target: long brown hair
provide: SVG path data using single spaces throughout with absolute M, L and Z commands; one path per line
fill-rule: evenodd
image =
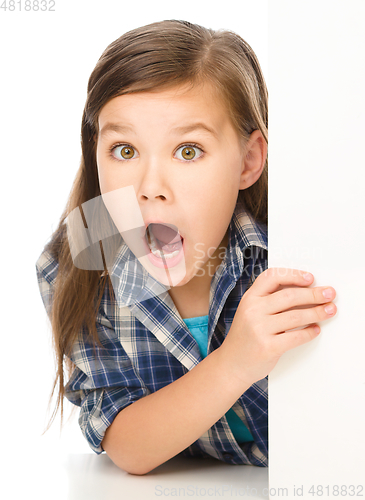
M 52 235 L 46 249 L 59 263 L 50 316 L 57 367 L 56 377 L 52 389 L 51 400 L 58 384 L 58 392 L 56 405 L 48 426 L 52 423 L 60 406 L 62 423 L 64 387 L 64 363 L 71 371 L 72 365 L 68 358 L 80 328 L 85 327 L 93 339 L 97 342 L 96 316 L 106 285 L 113 294 L 110 278 L 106 266 L 104 271 L 78 269 L 73 263 L 67 236 L 65 220 L 70 213 L 85 202 L 100 195 L 96 158 L 96 140 L 98 132 L 98 116 L 104 105 L 113 98 L 127 93 L 157 90 L 189 83 L 193 85 L 206 82 L 211 83 L 225 102 L 233 123 L 243 140 L 247 140 L 254 130 L 259 129 L 267 143 L 268 111 L 268 95 L 260 65 L 252 49 L 239 35 L 227 30 L 214 31 L 185 21 L 169 20 L 155 23 L 127 32 L 108 46 L 99 59 L 89 79 L 81 129 L 82 159 L 65 208 L 56 231 Z M 267 159 L 265 168 L 258 181 L 249 188 L 239 193 L 239 197 L 248 212 L 259 222 L 267 224 Z

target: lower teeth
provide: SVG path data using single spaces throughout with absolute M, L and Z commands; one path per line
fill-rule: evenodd
M 179 251 L 175 251 L 171 253 L 163 253 L 159 250 L 152 250 L 151 248 L 151 252 L 156 256 L 160 258 L 164 257 L 166 259 L 170 259 L 178 255 L 179 253 Z

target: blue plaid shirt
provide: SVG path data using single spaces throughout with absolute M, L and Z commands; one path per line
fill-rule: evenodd
M 163 294 L 150 294 L 148 278 L 134 287 L 132 270 L 138 260 L 128 260 L 131 251 L 123 244 L 118 257 L 125 274 L 121 274 L 121 286 L 118 292 L 123 303 L 112 300 L 107 285 L 105 289 L 97 316 L 97 330 L 103 349 L 90 343 L 86 331 L 80 331 L 70 356 L 75 368 L 66 386 L 65 393 L 68 400 L 80 407 L 79 425 L 91 448 L 97 453 L 102 453 L 101 442 L 108 427 L 123 408 L 145 396 L 175 381 L 194 367 L 202 360 L 198 345 L 189 331 L 167 291 Z M 241 298 L 259 274 L 267 268 L 267 227 L 256 223 L 238 202 L 229 226 L 229 239 L 226 254 L 211 281 L 208 332 L 208 354 L 220 346 L 228 333 Z M 238 445 L 224 415 L 197 440 L 181 454 L 192 456 L 211 456 L 231 464 L 249 464 L 260 466 L 268 466 L 268 377 L 255 383 L 241 395 L 232 408 L 249 429 L 255 441 Z M 44 249 L 36 264 L 38 282 L 43 302 L 49 315 L 51 306 L 53 289 L 57 274 L 58 262 Z M 143 294 L 138 296 L 142 288 Z

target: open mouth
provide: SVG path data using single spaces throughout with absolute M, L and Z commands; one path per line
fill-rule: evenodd
M 157 258 L 172 259 L 178 255 L 183 245 L 183 239 L 175 226 L 166 224 L 154 223 L 150 223 L 146 230 L 145 238 L 152 254 Z

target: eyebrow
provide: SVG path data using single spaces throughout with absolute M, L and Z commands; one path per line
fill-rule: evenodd
M 177 134 L 184 134 L 198 130 L 203 130 L 201 131 L 207 132 L 212 135 L 216 138 L 218 138 L 218 133 L 212 128 L 201 122 L 197 122 L 183 126 L 179 126 L 172 129 L 171 128 L 171 132 Z M 121 124 L 107 122 L 101 129 L 99 134 L 101 137 L 105 135 L 110 131 L 121 132 L 135 132 L 132 126 Z
M 102 128 L 99 133 L 101 137 L 105 135 L 109 132 L 111 131 L 120 132 L 133 132 L 133 128 L 127 125 L 123 125 L 115 123 L 111 123 L 107 122 Z
M 184 126 L 180 126 L 174 128 L 170 131 L 183 134 L 191 132 L 197 130 L 202 130 L 209 133 L 210 134 L 217 138 L 218 138 L 218 133 L 212 128 L 201 122 L 197 122 L 199 123 L 194 123 Z

